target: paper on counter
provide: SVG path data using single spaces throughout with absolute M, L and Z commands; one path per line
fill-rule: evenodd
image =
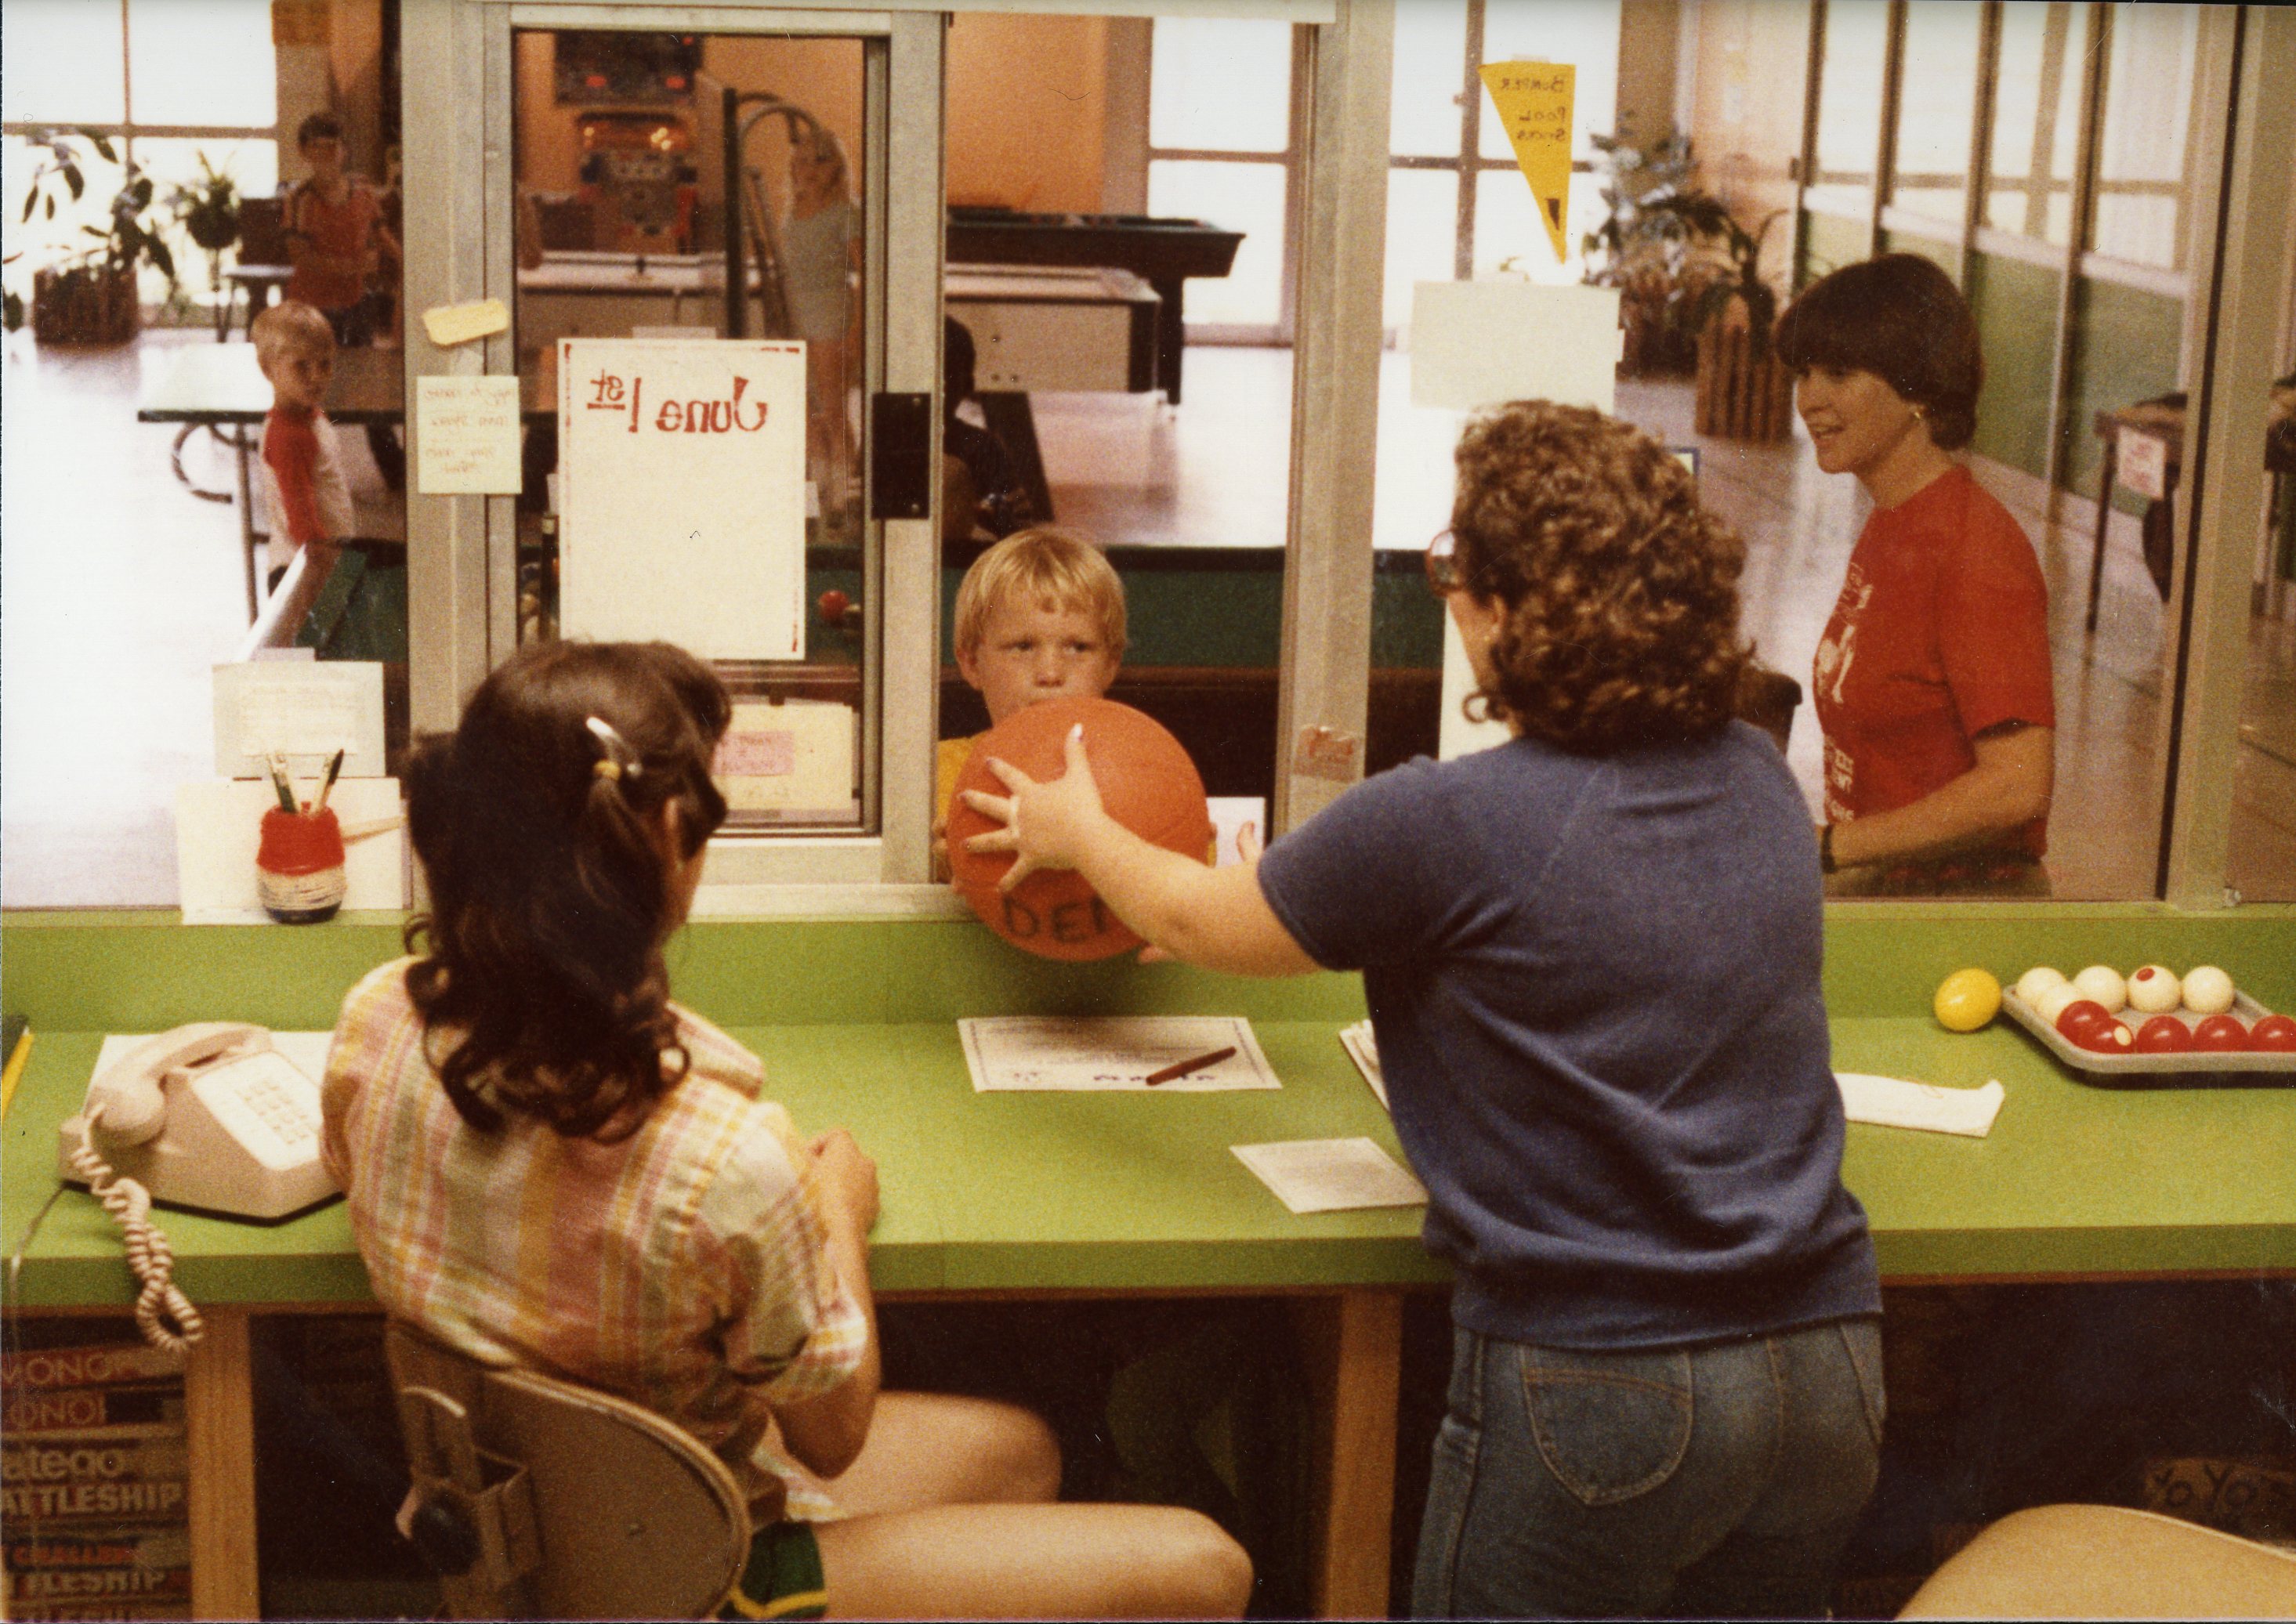
M 1418 1180 L 1371 1138 L 1359 1137 L 1232 1147 L 1233 1152 L 1295 1214 L 1335 1211 L 1424 1205 L 1429 1196 Z
M 1849 1121 L 1980 1138 L 1988 1135 L 2005 1098 L 2003 1085 L 1996 1079 L 1977 1089 L 1947 1088 L 1874 1074 L 1835 1073 Z
M 957 1024 L 976 1091 L 1042 1090 L 1082 1091 L 1126 1089 L 1173 1092 L 1281 1088 L 1244 1017 L 1160 1016 L 1075 1017 L 1016 1016 L 967 1018 Z M 1146 1075 L 1179 1062 L 1232 1047 L 1234 1056 L 1151 1089 Z
M 1383 1108 L 1390 1109 L 1371 1021 L 1366 1018 L 1345 1028 L 1339 1034 L 1341 1042 L 1363 1075 L 1367 1084 Z

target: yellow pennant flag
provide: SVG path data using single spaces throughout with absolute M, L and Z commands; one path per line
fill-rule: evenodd
M 1564 224 L 1571 167 L 1570 147 L 1575 87 L 1575 66 L 1532 61 L 1485 64 L 1480 71 L 1536 202 L 1559 260 L 1568 257 Z

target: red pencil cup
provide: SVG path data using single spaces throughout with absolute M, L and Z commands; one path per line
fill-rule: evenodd
M 339 910 L 346 892 L 345 852 L 340 824 L 332 808 L 295 813 L 275 806 L 264 812 L 257 863 L 258 891 L 264 908 L 277 921 L 292 924 L 322 922 Z

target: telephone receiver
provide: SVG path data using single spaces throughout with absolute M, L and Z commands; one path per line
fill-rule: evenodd
M 321 1124 L 317 1085 L 275 1049 L 264 1028 L 237 1023 L 203 1023 L 177 1028 L 150 1040 L 94 1077 L 81 1113 L 65 1120 L 59 1130 L 58 1176 L 70 1182 L 87 1184 L 90 1176 L 76 1156 L 84 1143 L 119 1177 L 142 1183 L 154 1202 L 261 1220 L 283 1219 L 340 1192 L 319 1157 Z

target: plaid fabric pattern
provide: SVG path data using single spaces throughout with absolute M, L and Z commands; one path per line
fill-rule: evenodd
M 675 1011 L 691 1068 L 634 1135 L 614 1145 L 562 1138 L 542 1122 L 519 1118 L 493 1136 L 473 1130 L 455 1112 L 424 1052 L 424 1026 L 408 998 L 406 959 L 369 974 L 344 1001 L 323 1089 L 326 1163 L 344 1186 L 357 1242 L 378 1299 L 390 1310 L 482 1362 L 531 1368 L 622 1394 L 689 1429 L 728 1462 L 752 1496 L 781 1478 L 792 1519 L 834 1516 L 835 1507 L 777 1456 L 767 1437 L 771 1406 L 822 1393 L 851 1375 L 865 1353 L 866 1321 L 827 1257 L 811 1163 L 784 1109 L 758 1098 L 764 1074 L 757 1058 L 720 1030 L 681 1008 Z

